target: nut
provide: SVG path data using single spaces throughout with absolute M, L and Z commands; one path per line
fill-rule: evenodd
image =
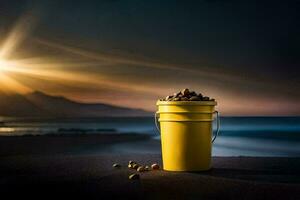
M 116 163 L 114 163 L 113 166 L 115 168 L 120 168 L 122 166 L 120 164 Z
M 197 93 L 194 91 L 192 91 L 192 93 L 191 91 L 189 95 L 192 96 L 197 96 Z
M 200 101 L 201 99 L 200 98 L 196 96 L 193 96 L 188 100 L 193 101 Z
M 176 98 L 177 97 L 180 97 L 178 96 L 182 94 L 180 92 L 178 93 L 174 93 L 174 95 L 172 95 Z
M 135 163 L 132 165 L 133 170 L 134 169 L 138 169 L 139 165 Z
M 172 94 L 171 96 L 168 96 L 164 99 L 167 101 L 173 98 Z
M 129 179 L 132 180 L 136 180 L 140 178 L 139 174 L 131 174 L 130 176 L 129 174 Z
M 130 159 L 129 164 L 131 164 L 131 165 L 135 163 L 135 162 L 131 160 Z
M 190 99 L 187 97 L 183 97 L 182 96 L 181 101 L 188 101 Z
M 142 166 L 139 166 L 137 169 L 138 172 L 144 172 L 145 170 L 146 169 Z
M 201 99 L 204 101 L 209 101 L 209 97 L 205 96 Z
M 182 90 L 181 93 L 184 97 L 185 96 L 189 95 L 190 91 L 189 93 L 189 89 L 185 88 L 187 89 Z
M 154 170 L 158 170 L 160 168 L 158 164 L 156 163 L 155 163 L 151 165 L 151 168 Z

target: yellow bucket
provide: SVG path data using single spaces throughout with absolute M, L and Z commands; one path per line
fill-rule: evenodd
M 200 171 L 209 170 L 211 167 L 211 156 L 212 144 L 218 134 L 220 125 L 219 115 L 215 108 L 217 104 L 215 101 L 158 101 L 157 104 L 158 108 L 158 112 L 156 112 L 155 119 L 156 125 L 161 134 L 162 155 L 163 161 L 163 169 L 170 171 Z M 217 128 L 216 133 L 212 140 L 212 123 L 214 119 L 214 114 L 217 114 Z M 160 128 L 158 127 L 157 118 L 160 124 Z

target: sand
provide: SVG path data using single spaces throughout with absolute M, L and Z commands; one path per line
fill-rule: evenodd
M 74 149 L 79 149 L 90 144 L 108 146 L 116 143 L 128 142 L 132 140 L 146 140 L 134 135 L 121 136 L 114 138 L 106 135 L 104 136 L 82 136 L 78 137 L 62 136 L 41 136 L 32 138 L 28 137 L 6 137 L 0 138 L 0 192 L 2 196 L 6 195 L 11 199 L 28 197 L 32 199 L 70 199 L 74 198 L 89 199 L 175 199 L 300 199 L 300 158 L 269 158 L 247 157 L 213 157 L 213 169 L 207 172 L 191 173 L 168 172 L 161 170 L 142 173 L 140 180 L 129 180 L 128 175 L 135 172 L 126 168 L 128 160 L 134 160 L 143 164 L 150 164 L 156 162 L 161 165 L 161 154 L 122 154 L 102 152 L 91 154 L 87 151 L 83 154 L 78 154 Z M 123 166 L 120 170 L 112 168 L 112 163 L 119 162 Z

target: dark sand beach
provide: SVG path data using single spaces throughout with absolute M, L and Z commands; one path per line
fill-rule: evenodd
M 15 137 L 0 137 L 0 193 L 12 199 L 20 198 L 45 199 L 79 198 L 84 199 L 110 199 L 114 198 L 123 199 L 242 199 L 300 199 L 300 158 L 266 157 L 213 157 L 213 167 L 210 171 L 197 173 L 187 172 L 181 173 L 161 171 L 142 172 L 140 180 L 129 180 L 128 175 L 135 172 L 126 168 L 128 160 L 134 160 L 143 164 L 162 163 L 160 154 L 139 153 L 135 154 L 121 154 L 107 151 L 112 145 L 141 141 L 145 146 L 148 139 L 150 145 L 157 145 L 158 141 L 153 141 L 145 135 L 125 134 L 105 134 L 101 135 L 62 136 L 37 136 Z M 121 169 L 112 169 L 112 164 L 117 162 L 123 165 Z M 104 152 L 98 150 L 94 152 L 99 146 L 103 146 Z

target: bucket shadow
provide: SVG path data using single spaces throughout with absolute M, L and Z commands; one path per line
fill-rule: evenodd
M 254 181 L 258 182 L 287 183 L 292 183 L 299 184 L 300 182 L 300 170 L 297 169 L 293 170 L 263 170 L 255 169 L 251 170 L 245 169 L 220 168 L 219 168 L 212 168 L 211 170 L 203 172 L 189 172 L 194 174 L 205 175 L 213 177 L 233 179 L 240 180 Z

